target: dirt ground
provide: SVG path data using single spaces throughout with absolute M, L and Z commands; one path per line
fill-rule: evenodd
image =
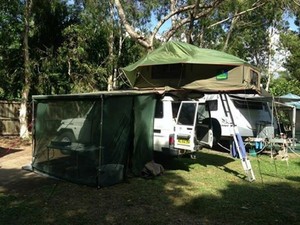
M 26 141 L 22 140 L 18 137 L 4 136 L 0 136 L 0 192 L 22 192 L 22 190 L 25 190 L 27 185 L 32 184 L 32 182 L 51 182 L 51 180 L 32 172 L 23 169 L 22 167 L 27 166 L 31 164 L 32 156 L 32 145 L 30 141 Z

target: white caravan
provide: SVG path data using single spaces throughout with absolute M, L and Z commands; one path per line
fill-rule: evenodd
M 259 96 L 256 97 L 252 94 L 243 94 L 229 95 L 227 94 L 228 103 L 235 123 L 237 127 L 239 132 L 243 138 L 252 137 L 270 138 L 274 137 L 275 132 L 277 129 L 277 124 L 274 119 L 272 115 L 272 111 L 269 104 L 266 100 Z M 205 101 L 210 101 L 210 106 L 211 115 L 213 126 L 214 134 L 214 138 L 217 143 L 220 140 L 232 140 L 232 135 L 231 120 L 225 111 L 223 105 L 224 103 L 221 98 L 219 94 L 205 94 L 205 96 L 200 100 Z

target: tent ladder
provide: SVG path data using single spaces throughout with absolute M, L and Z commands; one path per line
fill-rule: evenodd
M 248 181 L 252 182 L 253 181 L 255 180 L 255 176 L 249 159 L 248 159 L 244 143 L 236 125 L 234 122 L 234 119 L 231 111 L 230 108 L 228 100 L 228 96 L 227 94 L 219 93 L 220 97 L 225 114 L 225 116 L 229 118 L 230 124 L 232 128 L 233 144 L 234 144 L 233 149 L 235 148 L 236 151 L 238 155 L 241 160 L 242 165 L 247 177 Z

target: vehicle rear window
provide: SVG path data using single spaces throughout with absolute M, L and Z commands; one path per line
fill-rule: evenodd
M 195 110 L 197 105 L 197 103 L 183 103 L 181 107 L 181 108 L 177 123 L 181 125 L 193 125 L 194 123 Z
M 163 118 L 163 105 L 162 101 L 158 100 L 156 103 L 155 114 L 155 118 Z

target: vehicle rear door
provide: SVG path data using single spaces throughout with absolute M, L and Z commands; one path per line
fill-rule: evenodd
M 175 148 L 183 149 L 185 150 L 194 151 L 195 148 L 195 144 L 194 140 L 195 136 L 195 123 L 197 114 L 198 104 L 196 101 L 182 101 L 179 110 L 177 117 L 175 128 L 175 137 L 174 144 Z
M 197 150 L 199 145 L 207 145 L 211 147 L 213 140 L 213 136 L 211 126 L 209 122 L 210 118 L 209 113 L 208 118 L 203 114 L 207 113 L 205 102 L 204 104 L 194 101 L 182 101 L 179 110 L 177 117 L 175 128 L 175 142 L 174 144 L 175 148 L 193 151 Z
M 197 119 L 195 127 L 195 134 L 197 142 L 200 145 L 211 147 L 213 146 L 213 128 L 210 111 L 211 111 L 211 105 L 215 104 L 214 103 L 213 101 L 206 101 L 204 102 L 199 102 L 198 104 L 197 115 Z

